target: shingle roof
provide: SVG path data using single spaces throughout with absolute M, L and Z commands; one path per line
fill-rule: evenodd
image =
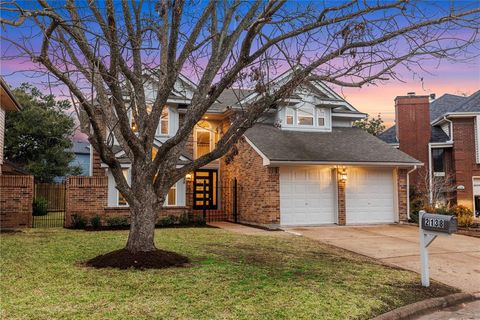
M 463 103 L 468 99 L 467 97 L 449 94 L 445 94 L 430 103 L 430 122 L 448 112 L 452 112 Z
M 440 127 L 436 126 L 432 126 L 431 129 L 431 135 L 430 142 L 445 142 L 449 140 L 448 136 Z M 393 126 L 388 129 L 379 135 L 378 134 L 378 138 L 387 143 L 397 143 L 399 142 L 396 137 L 396 126 Z
M 90 152 L 90 144 L 89 142 L 81 141 L 73 141 L 73 144 L 71 149 L 70 150 L 75 153 L 78 154 L 89 154 Z
M 453 110 L 451 111 L 456 112 L 480 112 L 480 90 L 471 95 Z
M 419 161 L 400 151 L 390 146 L 379 139 L 358 128 L 333 128 L 332 132 L 305 132 L 282 130 L 271 125 L 261 124 L 257 124 L 245 133 L 246 137 L 271 161 L 296 161 L 300 162 L 305 161 L 325 162 L 352 163 L 358 162 L 365 163 L 399 163 L 418 164 Z

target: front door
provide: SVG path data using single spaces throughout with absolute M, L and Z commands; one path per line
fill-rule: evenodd
M 194 190 L 193 195 L 194 199 L 194 209 L 217 209 L 217 170 L 198 170 L 194 172 Z

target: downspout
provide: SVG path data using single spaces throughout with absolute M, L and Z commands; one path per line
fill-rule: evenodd
M 433 200 L 432 181 L 433 172 L 432 163 L 432 152 L 431 143 L 428 143 L 428 169 L 427 167 L 428 173 L 428 177 L 429 189 L 428 187 L 429 195 L 429 202 L 433 207 Z
M 406 179 L 407 187 L 407 220 L 410 220 L 410 182 L 409 177 L 410 173 L 414 172 L 417 168 L 417 165 L 413 165 L 415 166 L 409 171 L 408 170 Z
M 445 116 L 444 115 L 443 119 L 450 124 L 449 127 L 449 142 L 453 142 L 453 122 L 450 120 Z

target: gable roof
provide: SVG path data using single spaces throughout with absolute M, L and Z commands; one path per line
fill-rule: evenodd
M 345 127 L 333 128 L 331 132 L 305 132 L 282 130 L 271 125 L 263 124 L 257 124 L 245 132 L 246 137 L 260 152 L 272 162 L 312 163 L 351 164 L 360 163 L 364 164 L 368 163 L 380 165 L 410 165 L 421 164 L 419 161 L 392 147 L 370 134 L 358 128 L 349 128 Z
M 462 101 L 462 103 L 458 105 L 457 106 L 454 110 L 451 111 L 456 112 L 480 112 L 480 90 L 478 90 L 478 91 L 471 95 L 469 97 Z
M 430 122 L 448 112 L 454 111 L 460 105 L 468 99 L 467 97 L 449 94 L 445 94 L 431 102 L 429 107 L 430 115 Z
M 431 126 L 431 131 L 430 142 L 434 143 L 445 142 L 449 141 L 449 137 L 448 136 L 440 127 L 436 126 Z M 394 125 L 376 137 L 387 143 L 392 144 L 399 143 L 396 136 L 396 126 Z
M 19 111 L 23 108 L 21 106 L 14 96 L 9 87 L 2 77 L 0 77 L 0 107 L 5 110 L 8 111 Z

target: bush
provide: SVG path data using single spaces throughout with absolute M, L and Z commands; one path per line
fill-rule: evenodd
M 206 221 L 203 216 L 202 214 L 198 214 L 194 216 L 194 224 L 197 226 L 204 226 L 206 225 Z
M 93 228 L 99 228 L 101 225 L 101 220 L 100 216 L 96 215 L 94 216 L 90 219 L 90 223 Z
M 188 213 L 187 211 L 183 213 L 178 219 L 179 226 L 180 225 L 189 225 L 191 221 L 190 222 L 190 218 Z
M 42 197 L 36 197 L 38 198 L 34 199 L 32 209 L 34 217 L 35 216 L 42 216 L 47 215 L 48 203 L 47 199 L 46 199 Z
M 419 211 L 415 211 L 410 213 L 410 218 L 409 222 L 412 222 L 418 224 L 419 220 Z
M 77 229 L 83 229 L 85 228 L 87 224 L 87 220 L 85 218 L 78 214 L 73 214 L 72 217 L 72 228 Z
M 171 215 L 164 217 L 160 218 L 157 225 L 161 227 L 173 226 L 174 225 L 179 223 L 179 221 L 177 217 L 173 215 Z
M 453 215 L 453 209 L 451 207 L 444 205 L 441 206 L 435 209 L 435 213 L 445 215 Z
M 474 219 L 472 210 L 462 205 L 458 205 L 453 208 L 453 212 L 456 217 L 457 217 L 458 225 L 463 227 L 467 227 L 473 224 Z
M 106 219 L 106 223 L 108 226 L 115 227 L 129 226 L 128 219 L 125 217 L 113 217 Z

